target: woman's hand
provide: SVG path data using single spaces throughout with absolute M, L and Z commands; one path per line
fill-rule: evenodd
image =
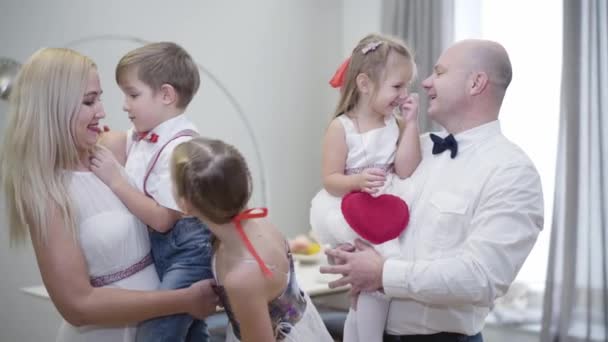
M 188 313 L 192 316 L 198 319 L 203 319 L 216 312 L 216 308 L 219 303 L 219 299 L 211 287 L 215 284 L 215 281 L 211 279 L 207 279 L 192 284 L 189 288 L 191 292 L 192 298 L 189 302 L 191 304 Z

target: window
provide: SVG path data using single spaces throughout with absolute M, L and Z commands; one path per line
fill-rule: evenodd
M 545 226 L 534 248 L 517 277 L 517 281 L 525 283 L 533 289 L 543 291 L 546 274 L 552 216 L 559 117 L 562 52 L 562 3 L 549 0 L 526 1 L 478 0 L 462 0 L 455 3 L 455 40 L 470 38 L 488 39 L 500 42 L 508 50 L 513 68 L 513 80 L 507 92 L 500 115 L 501 126 L 505 136 L 518 145 L 530 156 L 540 174 L 545 202 Z

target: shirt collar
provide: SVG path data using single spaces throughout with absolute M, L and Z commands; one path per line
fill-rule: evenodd
M 458 148 L 459 152 L 461 152 L 488 139 L 497 135 L 501 134 L 501 128 L 499 120 L 495 120 L 490 122 L 489 122 L 454 135 L 455 139 L 458 144 Z M 449 133 L 444 129 L 440 135 L 443 137 L 447 136 Z
M 181 114 L 163 122 L 149 132 L 154 133 L 159 136 L 159 142 L 161 143 L 170 139 L 175 132 L 175 127 L 180 127 L 187 122 L 187 118 L 186 118 L 185 114 Z

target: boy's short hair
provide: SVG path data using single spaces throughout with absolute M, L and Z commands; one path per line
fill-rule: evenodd
M 200 77 L 198 67 L 191 57 L 182 47 L 175 43 L 171 42 L 159 42 L 147 44 L 129 52 L 121 58 L 116 68 L 116 80 L 119 85 L 122 79 L 128 71 L 136 70 L 138 79 L 148 85 L 155 91 L 159 90 L 163 84 L 170 84 L 176 91 L 178 95 L 177 107 L 182 108 L 186 108 L 198 90 L 200 83 Z

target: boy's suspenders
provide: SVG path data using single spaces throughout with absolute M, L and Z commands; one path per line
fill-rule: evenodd
M 177 133 L 162 145 L 152 157 L 147 167 L 143 183 L 143 189 L 146 196 L 153 197 L 147 192 L 147 188 L 146 186 L 148 178 L 150 174 L 158 160 L 162 152 L 167 145 L 171 142 L 178 138 L 187 136 L 191 137 L 195 137 L 199 135 L 196 131 L 189 129 L 185 129 Z

